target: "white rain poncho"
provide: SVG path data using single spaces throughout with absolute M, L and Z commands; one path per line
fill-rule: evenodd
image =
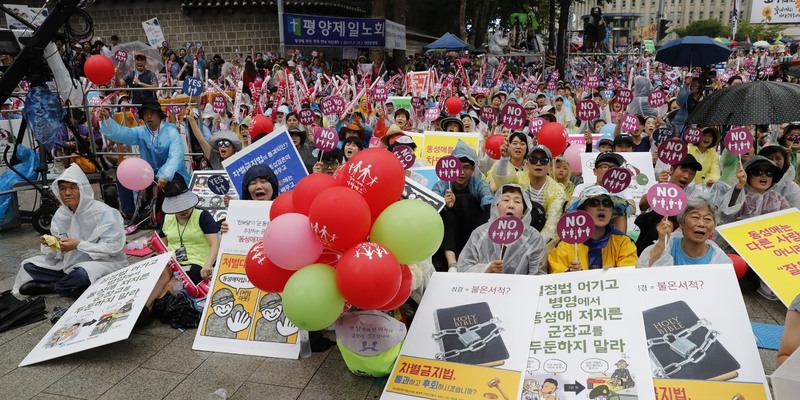
M 627 107 L 627 113 L 647 117 L 651 116 L 656 117 L 659 115 L 658 109 L 650 105 L 648 98 L 649 94 L 655 90 L 655 89 L 648 78 L 644 76 L 636 76 L 634 79 L 634 83 L 633 87 L 634 97 L 633 102 Z
M 532 205 L 525 191 L 518 185 L 504 185 L 496 192 L 491 205 L 489 221 L 474 230 L 458 258 L 457 267 L 458 272 L 486 272 L 491 261 L 501 258 L 502 246 L 492 242 L 488 236 L 488 232 L 492 221 L 499 217 L 497 207 L 505 188 L 510 187 L 520 188 L 525 206 L 522 220 L 525 227 L 522 235 L 517 241 L 506 247 L 505 253 L 502 258 L 504 263 L 504 273 L 511 274 L 525 274 L 532 275 L 545 274 L 543 267 L 546 252 L 544 239 L 537 230 L 530 226 L 531 220 L 530 212 Z
M 80 239 L 77 249 L 64 253 L 42 245 L 41 250 L 42 254 L 22 261 L 22 265 L 31 263 L 39 267 L 69 273 L 77 267 L 83 268 L 87 273 L 89 280 L 93 283 L 98 279 L 127 265 L 127 261 L 124 251 L 126 238 L 122 218 L 118 211 L 99 201 L 94 200 L 94 193 L 90 183 L 76 163 L 68 168 L 53 182 L 52 189 L 56 197 L 62 204 L 54 214 L 51 224 L 51 234 L 56 237 Z M 80 194 L 79 204 L 75 213 L 62 203 L 58 187 L 59 181 L 73 182 L 79 186 Z M 31 276 L 22 268 L 19 269 L 12 291 L 17 295 L 21 285 L 32 280 Z
M 772 190 L 776 191 L 786 199 L 790 206 L 800 209 L 800 186 L 794 182 L 796 170 L 791 164 L 779 182 L 772 187 Z
M 675 265 L 672 255 L 672 247 L 681 243 L 674 238 L 683 238 L 683 232 L 679 230 L 672 233 L 668 238 L 661 256 L 655 261 L 651 267 L 670 266 Z M 709 246 L 709 250 L 712 254 L 709 264 L 730 264 L 731 260 L 727 255 L 717 244 L 710 240 L 705 241 Z M 655 244 L 646 248 L 639 257 L 636 268 L 646 268 L 649 266 L 651 254 L 655 246 Z

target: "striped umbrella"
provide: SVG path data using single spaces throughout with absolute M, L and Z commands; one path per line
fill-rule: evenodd
M 800 121 L 800 85 L 782 82 L 760 81 L 754 81 L 724 88 L 711 94 L 697 105 L 687 119 L 687 124 L 696 124 L 700 126 L 724 125 L 773 124 L 796 121 Z

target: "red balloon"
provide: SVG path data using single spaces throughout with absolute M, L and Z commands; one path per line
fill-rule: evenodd
M 337 186 L 336 180 L 331 175 L 320 173 L 316 173 L 306 176 L 301 179 L 293 190 L 292 203 L 294 208 L 294 212 L 308 215 L 311 204 L 318 194 L 325 190 Z
M 501 153 L 500 148 L 505 141 L 505 136 L 500 134 L 496 134 L 489 137 L 484 144 L 484 148 L 485 152 L 491 159 L 498 160 L 501 158 Z
M 568 135 L 564 126 L 556 122 L 550 122 L 544 124 L 540 130 L 538 136 L 538 143 L 547 147 L 551 152 L 553 157 L 556 157 L 560 155 L 566 150 L 568 143 Z
M 281 194 L 274 200 L 270 208 L 270 212 L 269 214 L 270 220 L 273 220 L 279 216 L 288 213 L 294 212 L 293 199 L 294 188 Z
M 326 248 L 324 248 L 320 256 L 314 263 L 317 264 L 326 264 L 333 267 L 336 267 L 338 263 L 341 256 L 341 252 L 340 252 Z
M 346 163 L 336 172 L 335 176 L 340 185 L 348 187 L 359 193 L 369 205 L 370 215 L 373 220 L 377 218 L 384 209 L 401 198 L 405 185 L 405 173 L 402 165 L 394 154 L 383 148 L 370 148 L 361 151 Z
M 389 303 L 395 296 L 400 288 L 402 280 L 402 271 L 396 257 L 389 251 L 376 243 L 364 242 L 356 245 L 344 252 L 336 268 L 336 279 L 338 288 L 346 300 L 354 306 L 363 309 L 376 309 Z
M 445 102 L 445 109 L 450 116 L 454 116 L 459 115 L 463 108 L 463 104 L 458 97 L 453 96 L 448 98 Z
M 748 266 L 744 259 L 742 259 L 739 255 L 735 254 L 727 254 L 731 260 L 737 277 L 737 279 L 742 279 L 747 272 Z
M 253 245 L 249 251 L 245 261 L 245 271 L 249 280 L 254 286 L 263 291 L 276 293 L 282 292 L 287 281 L 296 271 L 284 269 L 279 267 L 270 261 L 266 255 L 263 246 L 263 241 L 259 241 Z
M 112 60 L 106 56 L 97 54 L 90 57 L 85 61 L 84 68 L 84 74 L 91 82 L 97 85 L 104 85 L 109 83 L 115 74 L 115 68 Z
M 273 131 L 274 125 L 273 121 L 268 117 L 264 115 L 255 115 L 252 119 L 250 125 L 249 131 L 251 138 L 263 133 L 269 134 Z
M 311 204 L 308 214 L 310 224 L 315 235 L 325 247 L 335 250 L 344 251 L 365 240 L 369 234 L 371 226 L 371 218 L 367 202 L 355 191 L 347 187 L 332 187 L 321 192 Z
M 409 267 L 405 264 L 401 264 L 402 280 L 400 287 L 396 295 L 390 302 L 378 309 L 382 311 L 390 311 L 403 305 L 408 298 L 412 290 L 412 284 L 413 278 Z

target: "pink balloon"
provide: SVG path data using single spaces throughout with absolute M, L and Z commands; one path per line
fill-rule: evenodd
M 313 264 L 321 255 L 323 248 L 322 244 L 313 233 L 308 217 L 298 213 L 287 213 L 279 216 L 269 224 L 263 235 L 264 249 L 265 253 L 270 260 L 279 267 L 289 270 L 298 270 L 307 265 Z
M 581 159 L 580 155 L 584 149 L 579 145 L 571 145 L 564 151 L 563 156 L 569 161 L 570 165 L 571 172 L 576 173 L 580 173 L 582 169 L 581 166 Z
M 154 182 L 154 172 L 149 163 L 140 158 L 127 158 L 118 166 L 116 176 L 120 183 L 126 188 L 135 191 L 143 190 L 149 187 Z

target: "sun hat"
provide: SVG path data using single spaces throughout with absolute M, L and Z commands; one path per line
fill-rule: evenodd
M 576 211 L 588 199 L 604 195 L 609 197 L 614 204 L 613 216 L 624 215 L 632 215 L 634 211 L 633 208 L 628 201 L 621 197 L 611 193 L 600 185 L 593 185 L 585 188 L 576 199 L 572 200 L 566 210 L 566 212 Z
M 146 101 L 139 107 L 138 113 L 139 119 L 144 119 L 144 111 L 147 110 L 156 111 L 160 113 L 161 119 L 165 119 L 166 115 L 162 109 L 160 103 L 156 101 Z
M 165 186 L 163 190 L 165 196 L 162 207 L 162 211 L 166 214 L 176 214 L 194 208 L 200 201 L 199 197 L 188 189 L 183 179 L 175 178 Z

